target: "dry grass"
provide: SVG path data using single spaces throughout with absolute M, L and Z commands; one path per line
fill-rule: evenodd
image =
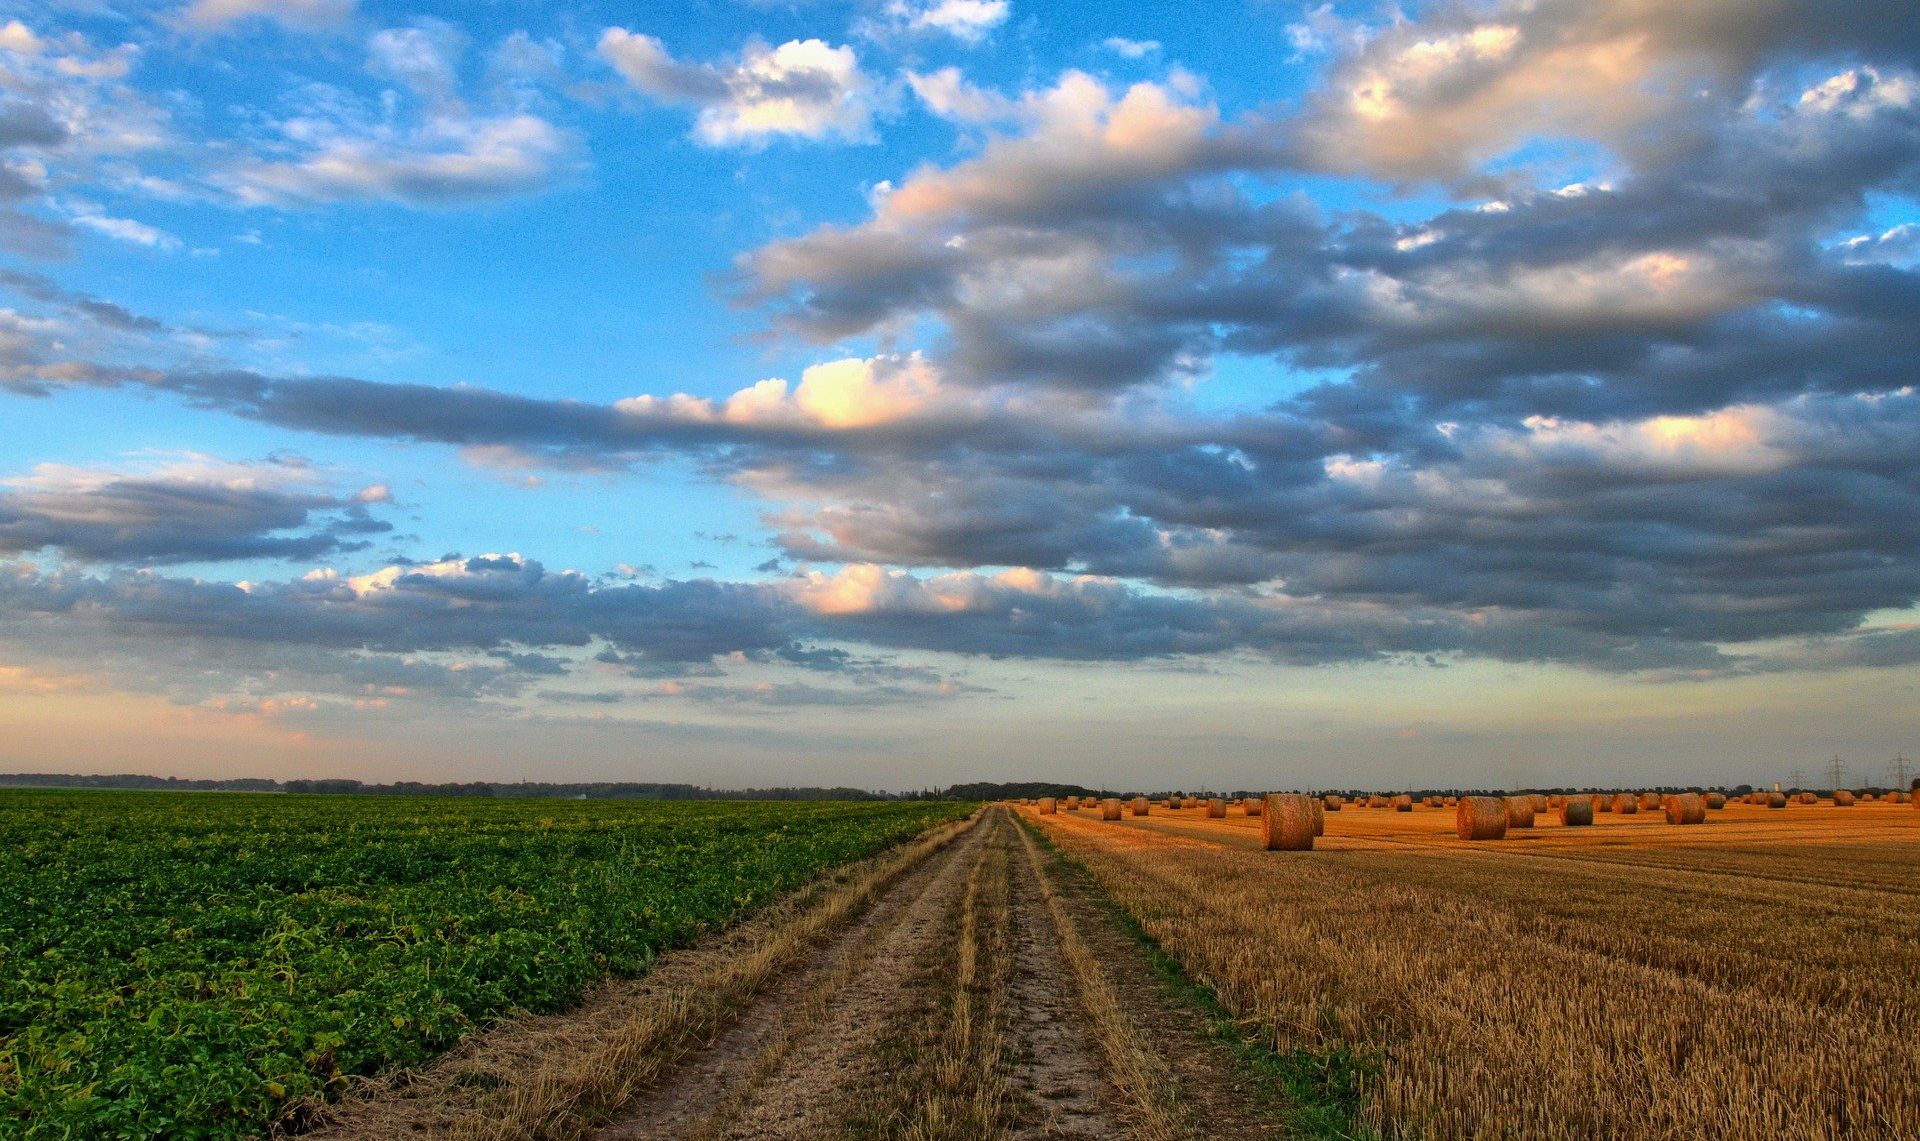
M 1665 1138 L 1920 1138 L 1920 882 L 1920 812 L 1878 802 L 1844 809 L 1729 806 L 1701 825 L 1667 826 L 1661 813 L 1601 815 L 1591 827 L 1563 828 L 1551 819 L 1506 841 L 1468 844 L 1452 838 L 1452 813 L 1330 815 L 1327 835 L 1313 854 L 1260 853 L 1253 820 L 1144 820 L 1102 829 L 1054 817 L 1042 823 L 1162 945 L 1278 1049 L 1349 1047 L 1377 1060 L 1378 1072 L 1363 1085 L 1363 1119 L 1388 1137 Z M 1393 908 L 1354 907 L 1352 900 L 1391 898 Z
M 1062 955 L 1074 977 L 1082 1005 L 1089 1018 L 1107 1076 L 1126 1102 L 1126 1117 L 1134 1124 L 1128 1135 L 1143 1141 L 1180 1141 L 1195 1134 L 1179 1096 L 1174 1078 L 1164 1061 L 1124 1011 L 1113 984 L 1066 909 L 1044 868 L 1049 862 L 1023 829 L 1020 838 L 1037 887 L 1058 933 Z
M 1012 967 L 1010 862 L 1016 829 L 1005 810 L 993 809 L 984 823 L 988 835 L 968 879 L 957 917 L 955 936 L 933 972 L 944 984 L 945 1002 L 917 1027 L 896 1077 L 893 1099 L 900 1108 L 880 1134 L 903 1141 L 966 1141 L 1007 1135 L 1011 1109 L 1003 1047 L 1010 1010 L 1005 999 Z

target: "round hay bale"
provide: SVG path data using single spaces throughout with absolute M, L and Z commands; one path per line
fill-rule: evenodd
M 1710 810 L 1723 810 L 1728 800 L 1723 793 L 1711 792 L 1704 796 L 1706 807 Z
M 1562 802 L 1558 810 L 1559 822 L 1564 826 L 1589 826 L 1593 825 L 1594 809 L 1593 801 L 1585 796 L 1562 797 Z
M 1819 798 L 1815 792 L 1807 791 L 1799 794 L 1794 800 L 1798 803 L 1804 805 L 1817 805 Z
M 1211 818 L 1224 818 L 1226 814 L 1226 803 L 1224 799 L 1216 798 L 1210 798 L 1206 806 L 1206 817 Z
M 1637 814 L 1639 807 L 1638 800 L 1630 794 L 1622 793 L 1613 797 L 1612 810 L 1617 814 L 1626 815 Z
M 1375 794 L 1368 797 L 1366 806 L 1371 809 L 1383 809 L 1389 807 L 1389 802 L 1388 798 L 1382 795 Z
M 1773 809 L 1784 809 L 1787 805 L 1785 793 L 1776 792 L 1766 794 L 1766 807 Z
M 1613 811 L 1613 799 L 1602 794 L 1594 794 L 1591 799 L 1595 813 L 1606 813 Z
M 1316 838 L 1325 835 L 1325 821 L 1324 806 L 1318 798 L 1308 797 L 1311 807 L 1313 823 L 1313 834 Z
M 1501 798 L 1481 796 L 1458 797 L 1456 809 L 1456 830 L 1460 839 L 1471 841 L 1497 840 L 1504 839 L 1509 825 L 1507 804 Z
M 1703 797 L 1696 793 L 1683 793 L 1670 796 L 1664 806 L 1667 823 L 1674 825 L 1691 825 L 1704 823 L 1707 807 Z
M 1264 801 L 1260 798 L 1250 798 L 1245 801 L 1245 810 L 1247 815 L 1253 817 L 1259 817 L 1263 814 Z
M 1532 796 L 1511 796 L 1504 799 L 1508 810 L 1508 828 L 1532 828 L 1535 823 L 1535 811 Z
M 1177 810 L 1183 807 L 1184 801 L 1182 797 L 1176 796 L 1168 797 L 1167 807 L 1173 810 Z
M 1549 811 L 1548 797 L 1543 794 L 1531 794 L 1530 801 L 1536 814 Z
M 1139 796 L 1134 798 L 1131 803 L 1131 811 L 1133 816 L 1138 817 L 1148 816 L 1150 812 L 1150 803 L 1147 797 Z
M 1266 850 L 1306 851 L 1313 848 L 1315 828 L 1314 798 L 1302 794 L 1286 793 L 1272 793 L 1265 797 L 1262 815 L 1262 843 Z
M 1055 798 L 1051 797 L 1043 797 L 1039 799 L 1038 810 L 1041 815 L 1056 814 L 1056 809 L 1057 803 Z
M 1080 797 L 1073 795 L 1065 797 L 1064 805 L 1065 809 L 1069 811 L 1077 810 L 1079 807 Z
M 1393 807 L 1396 812 L 1412 812 L 1412 797 L 1406 794 L 1402 794 L 1393 798 Z
M 1832 794 L 1832 804 L 1837 807 L 1847 807 L 1855 805 L 1856 795 L 1848 790 L 1835 790 Z
M 1661 795 L 1653 792 L 1646 792 L 1639 797 L 1638 808 L 1645 811 L 1650 811 L 1663 807 L 1663 801 Z
M 1121 801 L 1116 798 L 1105 798 L 1100 803 L 1101 820 L 1106 821 L 1116 821 L 1121 819 L 1122 811 Z
M 1322 798 L 1325 811 L 1333 812 L 1342 811 L 1344 804 L 1344 800 L 1340 795 L 1328 794 Z
M 1443 807 L 1456 807 L 1458 803 L 1459 798 L 1455 796 L 1447 796 L 1442 798 Z
M 1547 802 L 1545 807 L 1551 811 L 1557 811 L 1565 805 L 1567 798 L 1563 795 L 1555 794 L 1551 794 L 1546 797 Z

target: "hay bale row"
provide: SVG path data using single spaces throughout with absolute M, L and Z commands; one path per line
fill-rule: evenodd
M 1508 804 L 1500 798 L 1483 796 L 1459 797 L 1456 808 L 1456 830 L 1460 839 L 1471 841 L 1497 840 L 1504 839 L 1509 825 Z
M 1265 796 L 1262 813 L 1262 843 L 1267 851 L 1304 851 L 1312 849 L 1317 830 L 1319 801 L 1305 794 L 1273 793 Z

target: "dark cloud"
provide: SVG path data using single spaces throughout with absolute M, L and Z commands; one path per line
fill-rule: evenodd
M 136 313 L 119 304 L 64 289 L 50 279 L 37 275 L 14 270 L 0 270 L 0 283 L 25 297 L 59 307 L 109 329 L 124 333 L 149 334 L 169 332 L 168 326 L 156 318 Z
M 364 501 L 285 485 L 275 478 L 285 473 L 271 468 L 237 474 L 232 472 L 113 475 L 54 468 L 0 489 L 0 553 L 28 553 L 49 549 L 82 562 L 152 565 L 268 558 L 305 561 L 368 548 L 367 536 L 388 533 L 392 525 L 371 516 Z

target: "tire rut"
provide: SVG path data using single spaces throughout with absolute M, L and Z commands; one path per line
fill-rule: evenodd
M 955 842 L 900 879 L 839 937 L 805 966 L 768 992 L 709 1045 L 594 1135 L 597 1141 L 686 1141 L 702 1139 L 831 1137 L 852 1099 L 885 1080 L 874 1047 L 901 1001 L 910 965 L 935 953 L 952 930 L 943 920 L 956 910 L 970 868 L 980 860 L 987 830 L 977 823 Z

